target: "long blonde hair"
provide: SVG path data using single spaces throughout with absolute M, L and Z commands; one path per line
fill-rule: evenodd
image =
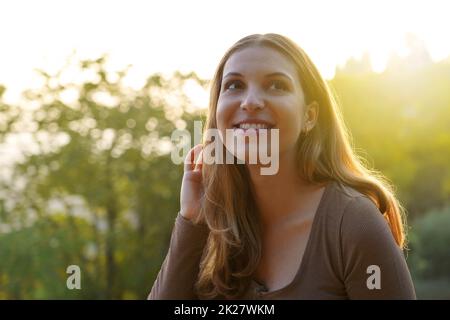
M 344 124 L 339 108 L 328 86 L 306 53 L 295 43 L 287 37 L 276 34 L 255 34 L 243 38 L 234 44 L 225 54 L 219 64 L 211 84 L 209 111 L 205 129 L 217 128 L 216 113 L 224 66 L 231 55 L 238 50 L 251 46 L 264 46 L 272 48 L 283 54 L 293 62 L 296 67 L 304 94 L 306 105 L 314 102 L 318 104 L 319 114 L 316 126 L 305 135 L 301 134 L 297 142 L 298 175 L 310 183 L 322 183 L 330 181 L 337 181 L 355 189 L 371 199 L 386 219 L 398 246 L 403 247 L 405 240 L 403 220 L 404 210 L 396 198 L 390 183 L 378 172 L 367 167 L 365 160 L 353 151 L 350 135 Z M 195 286 L 198 296 L 206 299 L 219 298 L 231 299 L 237 298 L 247 290 L 261 257 L 261 227 L 248 172 L 244 164 L 204 164 L 203 171 L 205 194 L 201 207 L 200 216 L 207 224 L 211 230 L 201 262 L 199 276 Z

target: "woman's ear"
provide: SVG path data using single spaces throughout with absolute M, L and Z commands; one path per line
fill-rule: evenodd
M 319 107 L 318 102 L 314 101 L 305 107 L 304 122 L 303 131 L 306 133 L 313 129 L 314 125 L 315 126 L 318 119 L 319 111 Z

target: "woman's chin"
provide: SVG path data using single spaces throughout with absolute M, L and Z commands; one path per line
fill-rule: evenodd
M 229 150 L 239 162 L 237 163 L 244 163 L 250 165 L 263 165 L 268 160 L 264 161 L 265 158 L 271 157 L 270 150 L 270 146 L 266 145 L 263 146 L 247 142 L 243 145 L 238 147 L 234 150 Z

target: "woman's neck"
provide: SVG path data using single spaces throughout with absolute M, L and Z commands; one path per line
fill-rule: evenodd
M 297 173 L 297 169 L 294 156 L 290 155 L 280 155 L 279 164 L 279 169 L 277 173 L 273 175 L 261 175 L 259 165 L 247 165 L 255 194 L 255 200 L 260 212 L 263 225 L 269 226 L 278 224 L 291 216 L 298 211 L 303 199 L 308 196 L 312 190 L 317 189 L 312 184 L 302 179 Z

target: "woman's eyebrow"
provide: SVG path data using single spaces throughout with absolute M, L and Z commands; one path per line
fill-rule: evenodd
M 265 75 L 266 78 L 271 77 L 277 76 L 281 76 L 286 78 L 292 82 L 294 82 L 292 78 L 293 77 L 291 77 L 285 73 L 281 72 L 274 72 Z M 233 76 L 243 77 L 243 75 L 237 72 L 229 72 L 223 77 L 224 79 L 228 77 Z
M 232 76 L 235 76 L 242 77 L 242 74 L 235 72 L 230 72 L 228 73 L 224 76 L 222 77 L 225 78 Z
M 265 77 L 281 76 L 286 78 L 292 82 L 293 84 L 294 82 L 291 76 L 287 75 L 286 73 L 280 72 L 274 72 L 269 74 L 268 73 Z

